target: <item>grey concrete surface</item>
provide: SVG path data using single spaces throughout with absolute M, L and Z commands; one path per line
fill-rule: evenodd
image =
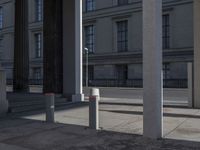
M 101 103 L 99 110 L 100 110 L 99 117 L 100 128 L 104 130 L 117 132 L 137 134 L 142 135 L 143 131 L 143 107 L 138 104 L 129 103 L 125 104 L 111 103 Z M 171 107 L 164 107 L 164 137 L 167 138 L 180 139 L 185 140 L 200 141 L 200 109 L 195 109 Z M 65 107 L 56 111 L 55 116 L 55 121 L 58 123 L 77 125 L 88 127 L 89 123 L 89 113 L 88 102 L 80 105 L 75 104 L 68 107 Z M 23 114 L 23 118 L 26 119 L 45 121 L 45 114 L 37 113 L 33 114 Z
M 75 150 L 141 150 L 154 150 L 158 149 L 165 150 L 196 150 L 200 149 L 200 109 L 194 109 L 171 107 L 164 107 L 164 139 L 160 140 L 152 140 L 142 137 L 143 129 L 143 107 L 139 104 L 137 105 L 133 103 L 120 104 L 116 103 L 100 103 L 100 126 L 101 130 L 97 132 L 88 128 L 89 116 L 89 112 L 88 103 L 83 103 L 81 104 L 77 104 L 66 106 L 56 110 L 55 118 L 56 124 L 46 123 L 45 120 L 45 113 L 39 112 L 20 113 L 0 119 L 0 150 Z
M 64 124 L 59 123 L 53 124 L 48 124 L 41 121 L 37 121 L 24 119 L 15 119 L 11 118 L 1 120 L 0 137 L 0 149 L 3 150 L 172 150 L 196 150 L 200 148 L 200 143 L 196 142 L 177 140 L 164 139 L 162 140 L 151 140 L 143 137 L 139 135 L 109 131 L 102 130 L 97 132 L 83 126 Z
M 142 137 L 143 131 L 143 108 L 141 98 L 141 94 L 142 90 L 138 89 L 120 88 L 100 88 L 102 98 L 100 102 L 100 106 L 99 121 L 101 130 L 97 132 L 88 128 L 89 122 L 89 111 L 87 99 L 84 103 L 74 104 L 62 107 L 56 110 L 55 117 L 55 124 L 45 123 L 45 110 L 23 113 L 13 114 L 5 118 L 0 119 L 0 150 L 49 150 L 85 150 L 89 149 L 93 150 L 97 149 L 102 150 L 129 150 L 136 149 L 153 150 L 160 149 L 166 150 L 171 149 L 196 150 L 200 149 L 200 109 L 192 109 L 182 106 L 181 107 L 173 106 L 164 107 L 164 126 L 163 130 L 164 134 L 164 139 L 160 140 L 152 140 Z M 176 89 L 172 91 L 168 90 L 165 94 L 170 98 L 178 103 L 183 99 L 187 97 L 187 90 L 180 90 Z M 85 89 L 86 97 L 87 98 L 87 92 L 89 93 L 89 89 Z
M 143 31 L 142 29 L 143 36 L 142 40 L 143 40 L 143 89 L 143 109 L 144 107 L 143 114 L 143 136 L 156 139 L 161 138 L 163 134 L 163 129 L 162 131 L 163 125 L 163 92 L 162 63 L 163 62 L 162 57 L 162 5 L 162 1 L 152 0 L 147 0 L 142 2 L 142 14 Z M 151 130 L 149 130 L 149 126 L 151 126 Z

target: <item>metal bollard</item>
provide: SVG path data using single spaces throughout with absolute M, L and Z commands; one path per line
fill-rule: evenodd
M 89 127 L 92 129 L 98 130 L 99 128 L 99 102 L 100 98 L 99 93 L 99 89 L 93 88 L 92 90 L 91 88 L 89 99 Z
M 46 105 L 46 122 L 53 123 L 54 123 L 54 113 L 55 109 L 54 105 L 55 101 L 54 98 L 55 100 L 55 95 L 52 93 L 47 93 L 46 95 L 45 93 Z

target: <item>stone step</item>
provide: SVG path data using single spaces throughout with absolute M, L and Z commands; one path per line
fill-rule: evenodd
M 10 113 L 15 113 L 26 112 L 40 110 L 44 110 L 45 112 L 45 103 L 36 105 L 31 105 L 23 106 L 25 105 L 16 107 L 10 107 Z M 55 105 L 56 108 L 66 106 L 70 103 L 68 102 L 57 102 Z
M 7 98 L 10 102 L 15 101 L 13 102 L 20 101 L 27 101 L 25 100 L 34 101 L 38 101 L 45 100 L 45 96 L 41 94 L 31 94 L 33 93 L 29 94 L 23 94 L 13 93 L 9 93 L 7 94 Z M 62 100 L 67 100 L 64 98 L 60 95 L 55 95 L 56 101 L 57 99 Z
M 7 96 L 7 98 L 9 102 L 9 112 L 13 113 L 22 112 L 38 110 L 45 109 L 45 96 L 41 94 L 24 94 L 8 93 Z M 56 95 L 55 98 L 55 106 L 58 107 L 65 105 L 69 103 L 66 98 L 64 98 L 58 95 Z

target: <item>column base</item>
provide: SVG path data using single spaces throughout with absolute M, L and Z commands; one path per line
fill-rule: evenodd
M 84 94 L 75 94 L 77 95 L 72 95 L 72 102 L 83 102 L 84 100 Z

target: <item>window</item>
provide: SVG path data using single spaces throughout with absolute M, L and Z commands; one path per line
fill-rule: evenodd
M 170 64 L 168 63 L 164 63 L 163 66 L 163 79 L 170 79 Z
M 86 12 L 93 11 L 95 10 L 95 4 L 94 0 L 85 0 L 86 3 L 85 4 L 86 7 L 85 8 Z
M 167 49 L 170 48 L 170 27 L 169 18 L 169 14 L 165 14 L 167 15 L 163 15 L 163 49 Z
M 118 5 L 124 5 L 128 4 L 128 0 L 118 0 Z
M 125 21 L 121 21 L 117 22 L 117 46 L 118 52 L 123 52 L 128 51 L 128 22 L 127 20 Z
M 94 33 L 95 35 L 94 31 L 95 33 L 94 29 L 94 25 L 88 25 L 90 26 L 85 26 L 85 47 L 88 48 L 89 52 L 90 53 L 94 53 Z
M 89 65 L 88 68 L 88 77 L 89 81 L 94 79 L 94 66 Z
M 4 28 L 3 27 L 3 9 L 0 5 L 0 29 Z
M 2 44 L 3 40 L 4 39 L 0 39 L 0 60 L 4 57 L 2 56 L 3 54 L 3 42 Z
M 35 16 L 36 17 L 35 20 L 38 21 L 38 22 L 43 20 L 43 0 L 35 0 L 35 13 L 36 11 Z
M 91 84 L 94 79 L 94 66 L 92 65 L 88 65 L 88 84 L 91 85 Z M 84 65 L 83 70 L 83 80 L 85 82 L 83 82 L 85 86 L 87 81 L 86 80 L 86 76 L 87 72 L 86 74 L 87 69 L 86 71 L 86 65 Z
M 116 71 L 117 79 L 120 80 L 127 80 L 128 78 L 128 66 L 126 65 L 117 65 L 116 67 Z
M 36 33 L 35 36 L 35 56 L 36 58 L 40 58 L 41 56 L 41 52 L 42 48 L 41 43 L 42 45 L 42 37 L 41 33 Z
M 41 74 L 41 68 L 39 67 L 35 67 L 37 68 L 33 68 L 33 79 L 41 79 L 42 75 Z

